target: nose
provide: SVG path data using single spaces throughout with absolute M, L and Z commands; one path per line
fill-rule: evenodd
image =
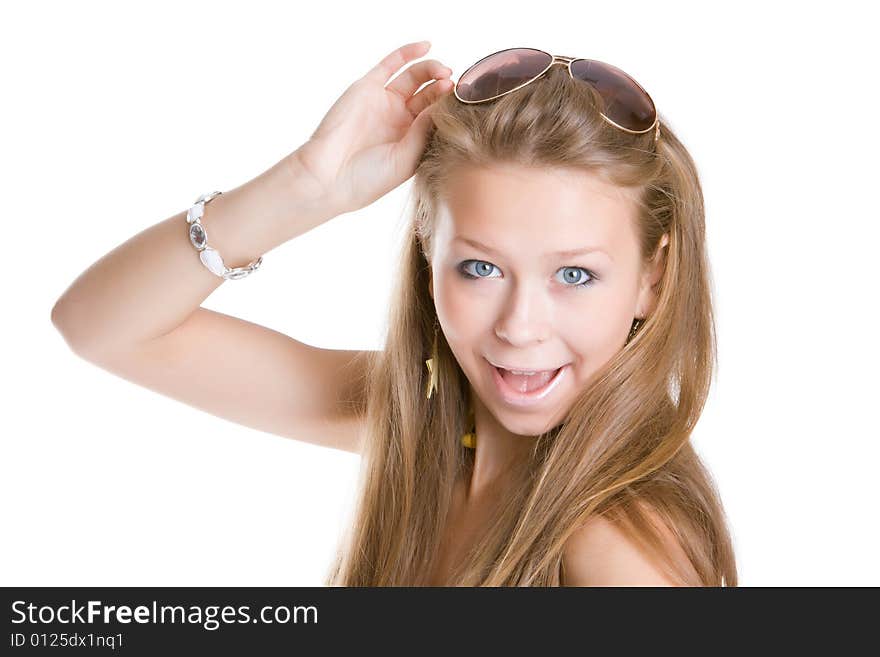
M 533 343 L 540 343 L 546 341 L 550 334 L 550 312 L 547 306 L 544 292 L 536 289 L 536 285 L 516 285 L 505 303 L 500 317 L 495 326 L 495 332 L 498 337 L 516 347 L 525 347 Z

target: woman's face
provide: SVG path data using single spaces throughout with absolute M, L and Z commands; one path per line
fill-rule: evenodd
M 584 172 L 554 169 L 535 169 L 507 165 L 488 168 L 469 167 L 456 172 L 439 207 L 433 245 L 430 289 L 444 336 L 476 394 L 498 422 L 513 434 L 535 436 L 560 424 L 579 393 L 599 368 L 624 346 L 634 317 L 644 318 L 652 309 L 651 285 L 659 279 L 659 266 L 643 272 L 634 225 L 636 206 L 622 191 Z M 492 364 L 512 369 L 549 371 L 546 375 L 500 376 Z M 527 392 L 545 381 L 559 367 L 563 369 L 536 394 Z

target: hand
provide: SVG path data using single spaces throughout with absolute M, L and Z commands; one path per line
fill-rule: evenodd
M 306 143 L 292 153 L 338 213 L 350 212 L 370 204 L 411 177 L 425 145 L 432 123 L 429 110 L 435 100 L 452 91 L 451 70 L 436 60 L 423 60 L 409 67 L 386 86 L 387 80 L 409 61 L 422 56 L 430 49 L 430 42 L 409 43 L 391 52 L 361 78 L 352 83 L 334 104 Z M 427 85 L 416 93 L 420 86 L 429 81 Z

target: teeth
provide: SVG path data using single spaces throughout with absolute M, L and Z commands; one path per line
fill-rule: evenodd
M 556 370 L 527 371 L 521 370 L 515 370 L 503 368 L 498 368 L 507 371 L 513 374 L 520 375 L 530 375 L 528 376 L 534 375 L 538 373 L 548 372 L 552 372 Z
M 560 368 L 556 368 L 545 370 L 520 370 L 510 369 L 495 365 L 496 368 L 513 374 L 531 376 L 539 373 L 548 372 L 554 372 Z M 493 365 L 495 363 L 489 363 Z

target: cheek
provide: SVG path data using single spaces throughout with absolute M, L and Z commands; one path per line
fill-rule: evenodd
M 579 369 L 578 379 L 582 381 L 586 379 L 612 357 L 622 347 L 630 328 L 633 318 L 632 309 L 635 301 L 621 291 L 608 289 L 591 297 L 590 304 L 584 306 L 566 325 L 575 329 L 565 331 L 566 339 L 574 357 L 575 366 Z
M 485 300 L 481 300 L 478 295 L 468 292 L 465 281 L 458 281 L 450 278 L 455 275 L 451 273 L 449 277 L 443 277 L 435 282 L 434 289 L 434 300 L 439 320 L 443 326 L 447 339 L 450 343 L 460 341 L 469 340 L 479 335 L 485 328 L 484 324 L 491 315 L 485 305 Z

